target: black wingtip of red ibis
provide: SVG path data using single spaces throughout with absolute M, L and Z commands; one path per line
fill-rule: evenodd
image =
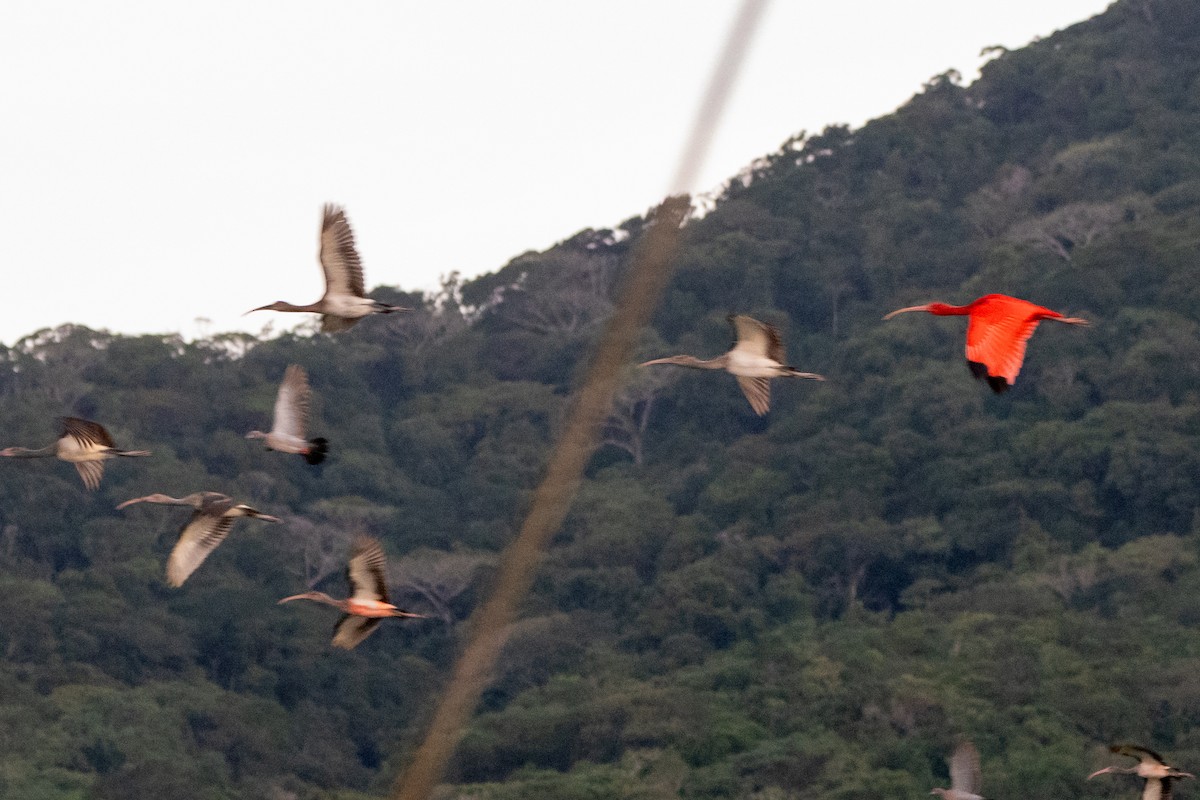
M 987 366 L 981 363 L 968 360 L 967 364 L 973 377 L 979 380 L 985 380 L 994 393 L 1000 394 L 1010 389 L 1011 386 L 1004 377 L 989 376 Z

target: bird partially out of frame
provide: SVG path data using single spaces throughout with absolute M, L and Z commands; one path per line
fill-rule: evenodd
M 150 452 L 143 450 L 124 450 L 117 448 L 112 438 L 105 428 L 96 422 L 73 417 L 64 417 L 60 420 L 60 431 L 58 440 L 43 448 L 31 449 L 13 446 L 0 450 L 0 456 L 18 458 L 56 457 L 64 461 L 74 464 L 86 488 L 91 491 L 98 489 L 104 470 L 104 462 L 110 458 L 150 456 Z
M 964 740 L 956 748 L 948 760 L 951 783 L 950 788 L 934 788 L 929 794 L 939 796 L 946 800 L 984 800 L 981 794 L 982 779 L 979 753 L 972 742 Z
M 1192 774 L 1167 765 L 1162 756 L 1144 747 L 1128 744 L 1110 746 L 1111 753 L 1127 756 L 1138 760 L 1137 765 L 1128 767 L 1110 766 L 1096 771 L 1088 776 L 1088 780 L 1103 774 L 1132 774 L 1145 779 L 1141 800 L 1170 800 L 1172 793 L 1172 783 L 1179 779 L 1196 777 Z

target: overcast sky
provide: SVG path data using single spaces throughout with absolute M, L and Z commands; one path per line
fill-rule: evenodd
M 81 1 L 6 3 L 0 38 L 0 233 L 7 243 L 0 341 L 8 344 L 40 328 L 71 322 L 122 332 L 181 332 L 186 336 L 293 323 L 299 315 L 241 312 L 279 299 L 308 304 L 324 289 L 315 257 L 320 208 L 327 200 L 344 204 L 356 233 L 368 284 L 427 290 L 451 270 L 471 276 L 495 270 L 525 250 L 545 248 L 583 228 L 607 228 L 648 209 L 666 192 L 707 78 L 738 5 L 732 0 L 483 1 L 313 0 L 94 3 Z M 973 80 L 985 45 L 1016 47 L 1103 11 L 1110 0 L 841 0 L 821 3 L 775 0 L 768 8 L 697 187 L 708 191 L 797 132 L 842 122 L 856 126 L 896 109 L 931 77 L 954 67 Z

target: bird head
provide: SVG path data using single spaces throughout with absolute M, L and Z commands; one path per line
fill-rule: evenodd
M 244 438 L 249 439 L 265 439 L 267 436 L 267 434 L 261 431 L 256 430 L 252 430 L 246 434 Z
M 17 454 L 17 447 L 8 447 L 0 451 L 0 456 L 7 457 L 13 456 Z

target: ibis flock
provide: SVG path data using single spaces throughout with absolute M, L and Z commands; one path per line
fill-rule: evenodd
M 921 311 L 938 316 L 967 316 L 966 359 L 970 373 L 998 394 L 1010 389 L 1020 372 L 1028 341 L 1042 320 L 1084 326 L 1089 322 L 1008 295 L 988 294 L 960 307 L 937 301 L 898 309 L 884 316 L 885 321 L 905 312 Z M 361 262 L 344 209 L 328 204 L 323 208 L 319 253 L 326 289 L 320 300 L 303 306 L 279 300 L 251 311 L 307 312 L 320 314 L 322 332 L 344 332 L 366 316 L 411 310 L 367 297 Z M 729 315 L 735 341 L 728 353 L 707 359 L 685 354 L 649 360 L 639 366 L 673 365 L 706 370 L 723 370 L 734 376 L 755 415 L 767 415 L 771 405 L 770 380 L 777 378 L 801 378 L 823 382 L 824 377 L 787 364 L 782 337 L 776 327 L 744 315 Z M 346 569 L 349 597 L 340 600 L 314 590 L 283 598 L 280 604 L 303 599 L 338 608 L 343 613 L 335 625 L 332 646 L 347 649 L 355 648 L 387 618 L 425 618 L 420 614 L 400 609 L 388 600 L 385 553 L 377 540 L 360 536 L 353 544 Z M 118 510 L 140 503 L 187 506 L 192 509 L 166 562 L 166 583 L 179 588 L 225 538 L 239 517 L 279 524 L 283 521 L 219 492 L 199 491 L 177 498 L 160 492 L 119 503 Z M 74 465 L 87 490 L 98 489 L 107 461 L 118 457 L 149 457 L 149 451 L 120 449 L 104 426 L 84 418 L 62 417 L 57 440 L 38 450 L 15 446 L 0 450 L 1 457 L 20 458 L 56 457 Z M 262 440 L 267 449 L 301 456 L 310 466 L 322 463 L 330 449 L 326 439 L 307 436 L 311 390 L 303 367 L 290 364 L 280 384 L 269 431 L 250 430 L 245 438 Z M 1141 800 L 1170 800 L 1173 782 L 1195 776 L 1170 766 L 1157 753 L 1134 744 L 1112 745 L 1110 752 L 1138 760 L 1136 766 L 1108 766 L 1089 775 L 1089 780 L 1103 774 L 1130 774 L 1143 780 Z M 979 750 L 964 738 L 948 759 L 950 788 L 934 788 L 930 793 L 948 800 L 984 800 Z

